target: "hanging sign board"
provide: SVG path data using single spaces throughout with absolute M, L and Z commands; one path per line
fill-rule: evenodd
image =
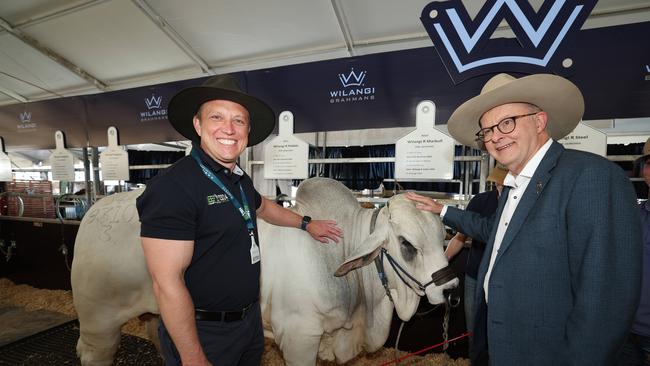
M 72 182 L 75 180 L 74 171 L 74 163 L 73 154 L 65 148 L 65 141 L 63 132 L 59 130 L 55 132 L 55 151 L 51 154 L 49 159 L 52 173 L 52 179 L 58 181 L 63 181 Z
M 308 178 L 308 144 L 293 135 L 294 121 L 292 112 L 284 111 L 279 115 L 279 135 L 266 144 L 264 155 L 264 179 L 304 179 Z
M 121 148 L 118 144 L 117 131 L 116 127 L 108 127 L 108 147 L 100 155 L 100 162 L 102 177 L 103 180 L 129 180 L 129 176 L 128 153 Z
M 605 157 L 607 154 L 607 137 L 604 133 L 585 124 L 580 122 L 570 134 L 558 141 L 567 149 L 571 149 L 589 152 Z
M 9 182 L 13 180 L 12 172 L 11 163 L 9 156 L 5 153 L 4 148 L 4 140 L 0 136 L 0 181 L 5 181 Z
M 453 179 L 454 139 L 434 128 L 436 105 L 431 101 L 425 100 L 418 104 L 416 110 L 416 130 L 408 134 L 397 141 L 395 151 L 395 179 L 411 181 L 439 179 Z

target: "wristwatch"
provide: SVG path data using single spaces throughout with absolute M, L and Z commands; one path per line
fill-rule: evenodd
M 312 220 L 310 216 L 303 216 L 300 227 L 301 230 L 305 230 L 306 232 L 307 226 L 311 221 Z

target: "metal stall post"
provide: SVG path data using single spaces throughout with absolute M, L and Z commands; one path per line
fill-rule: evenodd
M 92 182 L 91 177 L 92 171 L 91 173 L 91 168 L 89 154 L 90 153 L 87 147 L 83 147 L 82 150 L 84 169 L 85 193 L 87 202 L 90 206 L 94 202 L 95 196 L 95 191 L 91 187 Z
M 483 152 L 481 154 L 481 159 L 479 163 L 480 165 L 480 175 L 479 188 L 479 192 L 483 192 L 487 189 L 486 184 L 486 179 L 489 173 L 489 156 L 487 153 Z
M 94 199 L 99 195 L 104 195 L 104 191 L 102 182 L 100 181 L 99 172 L 100 174 L 99 167 L 99 153 L 97 147 L 92 147 L 91 152 L 93 177 L 94 181 L 93 188 L 95 196 Z
M 463 165 L 463 179 L 464 189 L 461 193 L 464 195 L 470 196 L 472 193 L 472 184 L 471 171 L 470 167 L 473 162 L 474 161 L 464 160 Z M 468 150 L 471 148 L 463 146 L 462 150 L 463 152 L 463 156 L 468 157 Z
M 240 164 L 242 167 L 243 165 L 246 172 L 254 182 L 254 178 L 253 167 L 251 163 L 253 160 L 254 155 L 253 151 L 253 147 L 247 147 L 244 154 L 240 158 Z
M 315 132 L 315 157 L 319 159 L 325 157 L 321 155 L 321 154 L 319 150 L 319 139 L 320 135 L 319 132 Z M 320 176 L 320 169 L 322 164 L 318 163 L 316 166 L 315 171 L 315 176 Z
M 327 157 L 326 153 L 327 147 L 327 131 L 326 131 L 324 132 L 323 133 L 323 144 L 322 157 L 325 158 Z M 321 170 L 319 176 L 325 176 L 325 164 L 321 164 Z

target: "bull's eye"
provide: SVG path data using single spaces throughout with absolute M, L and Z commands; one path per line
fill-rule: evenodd
M 407 240 L 404 237 L 400 236 L 398 237 L 400 244 L 400 248 L 403 258 L 407 261 L 412 261 L 414 260 L 416 255 L 417 255 L 417 249 Z

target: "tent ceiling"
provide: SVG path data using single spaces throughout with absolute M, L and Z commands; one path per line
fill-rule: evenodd
M 84 94 L 90 94 L 192 78 L 221 73 L 253 70 L 300 63 L 421 47 L 430 47 L 432 43 L 419 19 L 422 8 L 432 0 L 236 0 L 2 0 L 0 4 L 0 105 L 4 105 Z M 650 17 L 650 0 L 600 0 L 584 27 L 589 28 L 648 21 Z M 650 126 L 645 118 L 641 121 L 619 122 L 605 121 L 601 129 L 609 135 L 625 134 L 650 135 Z M 472 18 L 477 14 L 484 1 L 462 0 Z M 22 156 L 32 161 L 44 161 L 50 153 L 35 153 Z M 509 37 L 508 25 L 504 22 L 495 35 Z M 530 0 L 533 7 L 538 10 L 544 0 Z
M 419 20 L 420 12 L 430 0 L 277 0 L 273 1 L 253 0 L 197 0 L 187 1 L 165 0 L 7 0 L 0 3 L 0 105 L 106 91 L 199 77 L 217 73 L 250 70 L 313 61 L 428 46 L 432 44 Z M 600 0 L 585 27 L 596 27 L 650 20 L 650 0 Z M 479 11 L 483 1 L 462 0 L 472 17 Z M 531 0 L 533 6 L 539 9 L 543 0 Z M 500 35 L 507 33 L 507 25 L 503 24 Z

